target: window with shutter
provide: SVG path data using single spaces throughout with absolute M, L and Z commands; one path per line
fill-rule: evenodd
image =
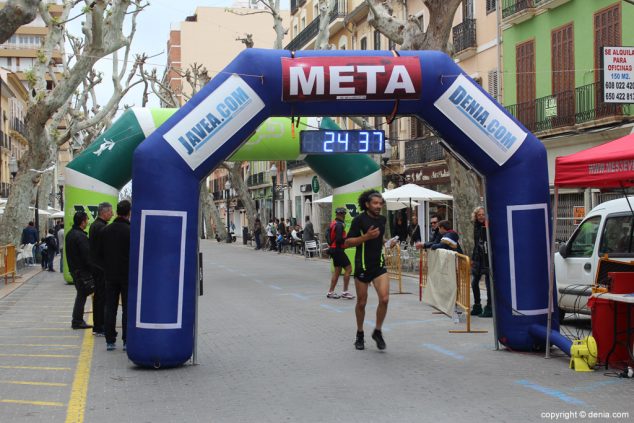
M 516 72 L 517 117 L 529 130 L 535 131 L 535 98 L 536 94 L 535 69 L 535 42 L 533 40 L 516 45 Z
M 488 90 L 489 94 L 495 98 L 497 100 L 499 100 L 498 81 L 498 70 L 490 70 L 488 73 Z
M 375 30 L 374 33 L 374 50 L 381 50 L 381 35 L 379 31 Z
M 574 125 L 575 121 L 574 68 L 574 47 L 573 24 L 571 23 L 552 31 L 551 36 L 552 90 L 552 94 L 556 99 L 556 113 L 552 109 L 551 124 L 553 127 Z
M 603 103 L 602 90 L 601 53 L 601 48 L 605 46 L 622 46 L 621 31 L 621 2 L 598 11 L 594 16 L 594 35 L 595 43 L 594 48 L 595 80 L 598 84 L 595 84 L 595 94 L 596 116 L 598 118 L 611 114 L 619 110 L 619 106 Z
M 496 8 L 496 0 L 486 0 L 486 13 L 487 15 L 491 13 L 495 12 Z
M 367 50 L 367 37 L 362 37 L 360 41 L 360 50 Z

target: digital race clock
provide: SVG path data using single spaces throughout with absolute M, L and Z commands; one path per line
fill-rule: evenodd
M 300 132 L 300 153 L 305 154 L 322 154 L 345 153 L 368 154 L 381 154 L 385 152 L 385 132 L 378 130 L 309 130 Z

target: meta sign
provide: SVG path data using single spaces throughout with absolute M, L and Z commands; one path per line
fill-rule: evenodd
M 414 57 L 362 57 L 321 57 L 299 58 L 282 58 L 282 100 L 287 102 L 302 101 L 346 100 L 387 100 L 391 99 L 412 100 L 419 99 L 421 95 L 421 71 L 419 59 Z

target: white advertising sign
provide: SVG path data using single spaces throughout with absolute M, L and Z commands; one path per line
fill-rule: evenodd
M 605 103 L 634 103 L 634 74 L 633 70 L 634 64 L 634 47 L 603 47 L 603 98 Z
M 501 166 L 511 157 L 524 141 L 527 135 L 513 120 L 504 114 L 496 104 L 476 87 L 474 83 L 460 74 L 446 92 L 433 104 L 471 139 L 482 150 Z
M 225 143 L 232 136 L 264 108 L 264 103 L 242 78 L 236 75 L 232 75 L 162 137 L 171 145 L 190 167 L 194 170 Z

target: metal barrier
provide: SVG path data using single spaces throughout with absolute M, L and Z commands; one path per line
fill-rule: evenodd
M 470 297 L 471 267 L 470 257 L 462 254 L 456 254 L 456 279 L 457 285 L 456 306 L 461 308 L 466 318 L 466 330 L 450 330 L 449 333 L 486 333 L 486 330 L 471 330 L 471 317 L 470 313 L 471 309 Z M 419 301 L 422 301 L 422 290 L 427 285 L 428 265 L 428 250 L 421 250 L 419 262 Z
M 0 277 L 4 276 L 5 286 L 8 282 L 8 277 L 11 276 L 13 282 L 15 282 L 16 270 L 16 250 L 15 245 L 6 245 L 4 246 L 0 246 Z
M 394 280 L 398 281 L 398 294 L 403 294 L 402 287 L 402 273 L 401 252 L 401 248 L 398 244 L 391 248 L 384 247 L 384 252 L 385 262 L 389 277 Z

